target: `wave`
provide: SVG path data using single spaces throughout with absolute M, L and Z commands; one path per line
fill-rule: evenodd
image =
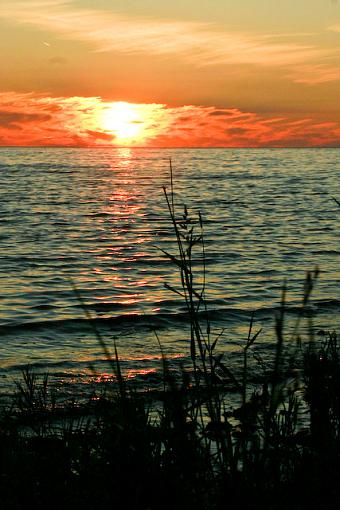
M 182 312 L 152 313 L 129 313 L 112 316 L 97 316 L 90 318 L 80 317 L 53 320 L 29 321 L 18 323 L 9 323 L 0 325 L 0 334 L 12 334 L 24 331 L 31 331 L 52 330 L 56 332 L 73 331 L 77 329 L 83 333 L 84 329 L 93 330 L 104 328 L 114 330 L 129 327 L 147 329 L 181 327 L 190 320 L 187 311 Z M 233 307 L 226 307 L 199 312 L 199 316 L 202 321 L 207 320 L 218 323 L 240 323 L 247 324 L 253 312 L 256 320 L 269 321 L 274 318 L 275 313 L 279 310 L 279 306 L 269 306 L 256 309 L 244 309 Z M 314 302 L 303 309 L 301 306 L 291 305 L 286 305 L 285 310 L 288 315 L 296 316 L 302 313 L 308 316 L 317 316 L 318 312 L 340 310 L 340 299 L 328 299 Z M 116 307 L 110 303 L 95 305 L 85 305 L 88 310 L 95 308 L 97 312 L 111 312 Z

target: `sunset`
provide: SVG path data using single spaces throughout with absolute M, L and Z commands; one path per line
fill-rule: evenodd
M 340 503 L 340 303 L 339 289 L 340 137 L 340 0 L 173 0 L 0 0 L 0 284 L 0 510 L 290 510 L 338 510 Z
M 202 1 L 198 10 L 192 0 L 167 6 L 154 1 L 144 2 L 103 1 L 98 2 L 62 0 L 14 0 L 0 4 L 0 42 L 2 49 L 0 116 L 0 145 L 46 146 L 71 146 L 124 145 L 153 147 L 253 147 L 338 146 L 340 142 L 340 108 L 338 91 L 340 79 L 340 6 L 334 0 L 275 4 L 267 0 L 260 2 L 248 0 L 239 6 L 234 2 Z M 120 107 L 117 115 L 121 120 L 110 120 L 106 110 L 114 112 L 121 103 L 132 105 L 126 109 L 126 121 Z M 118 122 L 126 123 L 119 135 Z

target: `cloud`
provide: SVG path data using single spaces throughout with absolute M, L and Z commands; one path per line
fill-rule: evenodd
M 318 64 L 312 64 L 302 65 L 298 67 L 300 68 L 294 70 L 291 76 L 296 83 L 306 84 L 313 85 L 325 83 L 340 80 L 340 67 L 331 66 L 331 65 L 320 63 Z
M 98 97 L 53 97 L 28 93 L 7 92 L 0 94 L 0 145 L 47 146 L 74 146 L 78 147 L 130 145 L 152 147 L 272 147 L 318 146 L 340 147 L 340 123 L 328 121 L 319 117 L 299 118 L 292 118 L 239 110 L 231 107 L 225 108 L 209 106 L 188 105 L 169 107 L 163 104 L 135 104 L 116 102 L 107 102 Z M 119 125 L 123 121 L 123 134 L 131 125 L 133 134 L 129 139 L 119 138 Z M 128 126 L 124 125 L 124 111 L 126 111 Z
M 6 128 L 10 129 L 21 128 L 20 125 L 25 124 L 37 122 L 46 122 L 51 119 L 50 115 L 39 113 L 28 113 L 8 111 L 0 111 L 0 126 Z
M 67 59 L 63 57 L 54 56 L 56 57 L 52 57 L 48 60 L 49 64 L 50 64 L 54 66 L 61 66 L 67 63 Z
M 337 25 L 333 25 L 329 27 L 328 28 L 329 31 L 338 32 L 340 32 L 340 26 L 338 23 Z
M 96 51 L 114 51 L 129 54 L 143 54 L 163 56 L 175 55 L 197 66 L 220 65 L 253 65 L 269 67 L 294 67 L 298 76 L 295 81 L 303 82 L 298 67 L 329 56 L 329 51 L 310 45 L 294 42 L 294 33 L 291 42 L 277 42 L 278 35 L 258 35 L 224 31 L 212 24 L 182 21 L 144 18 L 134 18 L 112 12 L 95 9 L 79 9 L 68 0 L 27 0 L 23 1 L 13 0 L 0 5 L 0 18 L 15 23 L 31 25 L 45 31 L 49 31 L 62 38 L 84 42 L 92 44 Z M 324 74 L 324 80 L 339 79 L 339 71 L 330 67 Z M 282 38 L 287 39 L 287 34 L 282 34 Z M 315 79 L 308 83 L 319 83 Z
M 98 98 L 57 98 L 29 93 L 3 92 L 0 96 L 0 145 L 7 145 L 81 145 L 88 145 L 89 136 L 86 136 L 86 130 L 91 128 L 91 121 L 86 125 L 86 117 L 93 118 Z M 87 115 L 81 111 L 85 107 L 89 110 Z
M 231 109 L 233 110 L 215 110 L 210 113 L 211 116 L 225 116 L 223 117 L 229 116 L 233 116 L 239 111 L 235 109 Z
M 106 142 L 111 142 L 115 139 L 114 135 L 105 133 L 105 132 L 89 130 L 86 130 L 86 132 L 90 137 L 94 139 L 94 141 L 99 140 L 103 140 Z

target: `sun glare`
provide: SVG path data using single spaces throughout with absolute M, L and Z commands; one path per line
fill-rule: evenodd
M 123 144 L 137 141 L 143 138 L 144 125 L 144 120 L 140 112 L 135 105 L 125 102 L 117 102 L 104 111 L 103 115 L 102 124 L 105 130 L 112 132 L 115 136 L 115 141 Z

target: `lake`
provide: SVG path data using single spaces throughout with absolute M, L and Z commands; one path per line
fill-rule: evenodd
M 176 209 L 181 216 L 184 203 L 194 219 L 201 212 L 204 224 L 206 280 L 206 296 L 214 336 L 223 331 L 218 345 L 231 367 L 237 366 L 248 331 L 251 314 L 255 312 L 254 330 L 262 328 L 254 351 L 265 360 L 270 358 L 275 339 L 273 316 L 280 302 L 283 282 L 287 281 L 287 342 L 292 341 L 291 332 L 298 317 L 306 271 L 319 267 L 320 277 L 300 326 L 301 336 L 310 330 L 319 335 L 339 327 L 339 207 L 332 197 L 340 199 L 340 150 L 333 149 L 128 149 L 0 148 L 1 242 L 0 372 L 2 393 L 8 391 L 23 368 L 29 363 L 38 373 L 49 372 L 61 394 L 76 386 L 80 395 L 85 394 L 99 382 L 110 380 L 112 375 L 94 330 L 98 330 L 111 352 L 116 342 L 124 373 L 141 388 L 157 382 L 161 364 L 157 334 L 171 363 L 176 367 L 189 364 L 189 331 L 184 300 L 163 285 L 180 288 L 178 269 L 161 251 L 176 253 L 175 239 L 162 187 L 170 187 L 169 159 L 172 159 Z M 202 251 L 197 245 L 195 275 L 202 277 Z

